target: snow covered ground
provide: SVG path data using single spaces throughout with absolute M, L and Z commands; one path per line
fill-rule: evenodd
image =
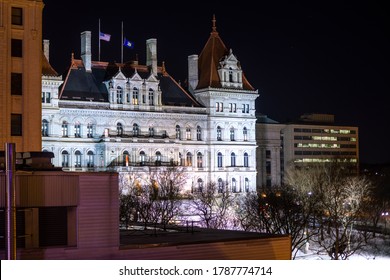
M 362 250 L 349 257 L 348 260 L 390 260 L 390 236 L 388 235 L 377 234 L 376 238 L 369 241 L 369 244 Z M 327 255 L 318 253 L 318 249 L 315 248 L 315 244 L 310 244 L 309 249 L 306 254 L 300 250 L 297 254 L 295 260 L 330 260 L 330 257 Z

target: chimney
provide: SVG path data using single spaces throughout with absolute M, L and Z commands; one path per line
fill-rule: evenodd
M 157 39 L 153 39 L 155 38 L 151 39 L 148 39 L 146 42 L 146 53 L 147 57 L 146 59 L 146 63 L 149 68 L 150 65 L 152 72 L 153 75 L 157 75 Z
M 86 71 L 91 72 L 91 31 L 85 31 L 81 33 L 81 57 L 83 61 Z
M 49 61 L 49 47 L 50 43 L 49 40 L 45 39 L 43 40 L 44 54 L 45 56 L 48 61 Z
M 198 76 L 198 55 L 192 55 L 188 56 L 188 76 L 189 88 L 190 92 L 194 92 L 192 91 L 195 90 L 198 84 L 199 79 Z

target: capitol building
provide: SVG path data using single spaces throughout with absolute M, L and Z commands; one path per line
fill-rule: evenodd
M 240 63 L 232 50 L 227 47 L 220 37 L 213 18 L 212 31 L 200 55 L 188 55 L 188 83 L 184 85 L 177 82 L 167 71 L 164 63 L 158 63 L 157 40 L 153 38 L 146 40 L 146 64 L 136 60 L 123 63 L 92 61 L 91 44 L 91 31 L 81 32 L 81 58 L 77 59 L 73 55 L 67 72 L 61 78 L 49 64 L 49 41 L 44 40 L 44 56 L 42 82 L 42 150 L 54 153 L 53 165 L 67 171 L 103 171 L 109 169 L 132 174 L 140 179 L 157 170 L 173 168 L 186 174 L 186 191 L 200 191 L 209 183 L 214 182 L 221 189 L 226 186 L 231 192 L 242 193 L 256 190 L 257 171 L 256 166 L 256 117 L 255 102 L 259 95 L 246 78 Z

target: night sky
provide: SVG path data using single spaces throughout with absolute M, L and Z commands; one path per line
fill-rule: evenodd
M 259 93 L 256 110 L 280 122 L 292 120 L 305 113 L 323 113 L 334 114 L 337 124 L 359 126 L 360 150 L 360 163 L 390 163 L 390 129 L 389 122 L 390 102 L 386 101 L 389 94 L 389 51 L 390 23 L 383 3 L 377 1 L 260 1 L 254 6 L 254 1 L 233 1 L 234 5 L 221 1 L 184 1 L 180 4 L 163 1 L 71 1 L 43 0 L 45 4 L 43 15 L 43 39 L 50 39 L 50 63 L 61 74 L 70 65 L 71 53 L 80 59 L 80 33 L 87 30 L 92 32 L 92 60 L 98 60 L 98 45 L 99 17 L 102 32 L 111 34 L 111 42 L 101 41 L 101 61 L 121 61 L 121 26 L 122 20 L 124 36 L 135 43 L 134 50 L 124 48 L 123 61 L 133 60 L 137 54 L 140 64 L 145 64 L 145 41 L 150 38 L 157 38 L 158 65 L 165 61 L 167 72 L 177 80 L 184 81 L 187 77 L 187 56 L 200 53 L 211 32 L 212 18 L 215 13 L 217 30 L 225 44 L 237 57 L 248 80 Z

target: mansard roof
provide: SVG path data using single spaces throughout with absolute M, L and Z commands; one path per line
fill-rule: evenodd
M 149 79 L 151 75 L 150 67 L 144 65 L 140 65 L 136 62 L 119 63 L 113 62 L 103 62 L 91 61 L 91 71 L 86 71 L 82 60 L 77 60 L 72 57 L 72 64 L 64 78 L 64 82 L 60 89 L 60 99 L 73 100 L 79 100 L 101 102 L 108 102 L 108 92 L 107 88 L 103 82 L 108 81 L 120 72 L 127 78 L 131 78 L 137 73 L 141 79 Z M 162 92 L 162 104 L 167 105 L 197 107 L 203 106 L 165 71 L 165 66 L 158 67 L 157 79 L 161 82 L 159 85 Z
M 213 21 L 212 31 L 208 40 L 199 56 L 198 61 L 199 81 L 196 89 L 208 88 L 206 87 L 220 88 L 222 87 L 220 79 L 218 73 L 218 67 L 219 63 L 224 57 L 229 55 L 229 51 L 220 37 L 218 32 L 217 32 L 215 23 L 216 21 L 214 16 Z M 249 83 L 243 73 L 242 75 L 243 89 L 248 90 L 254 90 L 253 86 Z

